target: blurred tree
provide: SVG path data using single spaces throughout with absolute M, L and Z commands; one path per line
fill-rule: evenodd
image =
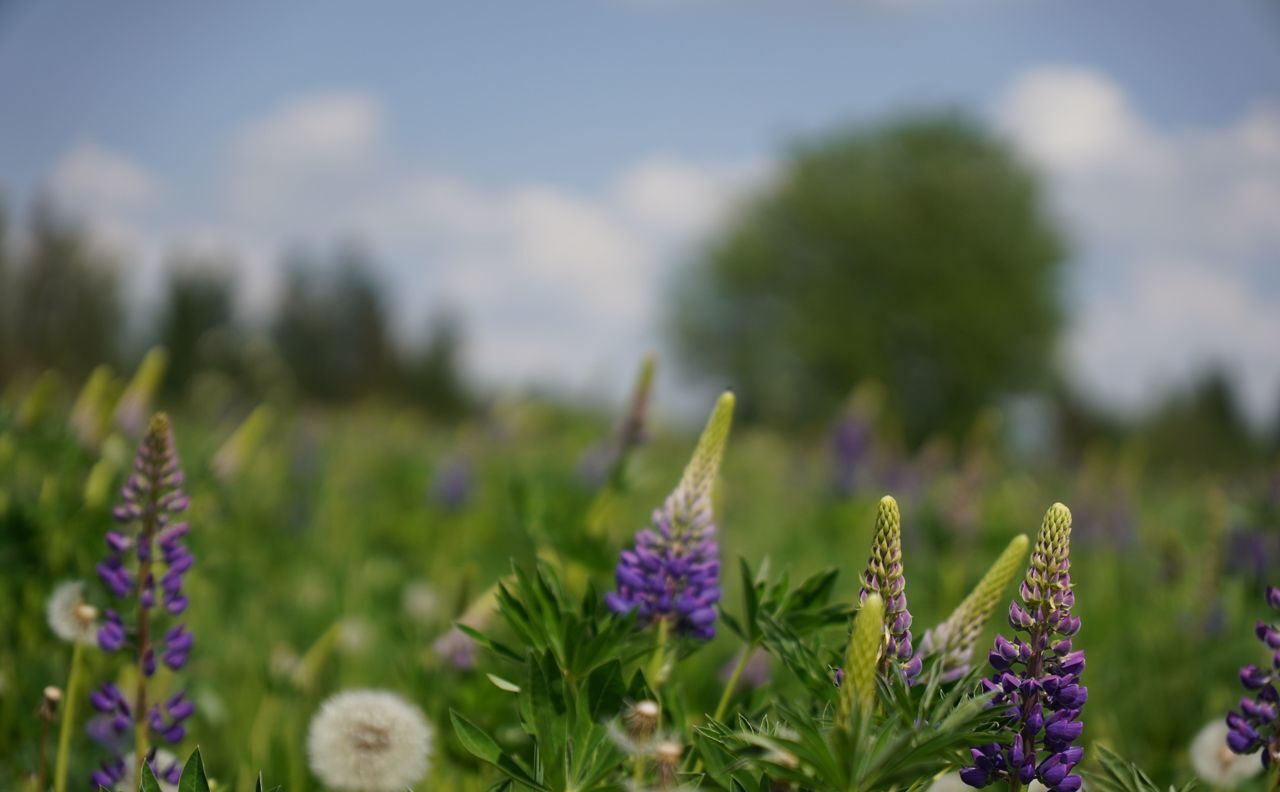
M 81 227 L 60 217 L 49 206 L 36 206 L 31 224 L 29 241 L 11 278 L 14 285 L 12 298 L 14 363 L 19 369 L 55 368 L 72 377 L 85 377 L 97 364 L 114 361 L 122 315 L 113 263 L 91 249 L 90 240 Z
M 461 324 L 457 317 L 447 312 L 442 312 L 432 320 L 425 341 L 417 352 L 408 356 L 405 366 L 405 389 L 409 398 L 439 417 L 447 419 L 460 417 L 466 412 L 469 402 L 468 392 L 462 376 L 461 365 L 463 338 Z
M 938 430 L 962 431 L 979 409 L 1008 392 L 1033 389 L 1045 382 L 1061 320 L 1057 287 L 1065 246 L 1046 215 L 1036 181 L 1004 144 L 974 122 L 953 114 L 913 116 L 883 126 L 838 133 L 798 147 L 772 185 L 748 204 L 676 292 L 669 326 L 684 360 L 691 368 L 739 390 L 745 415 L 791 423 L 825 421 L 855 383 L 868 378 L 881 381 L 911 440 Z
M 1232 381 L 1223 370 L 1210 370 L 1183 391 L 1172 395 L 1139 424 L 1138 435 L 1147 443 L 1151 456 L 1162 464 L 1200 471 L 1222 471 L 1248 469 L 1265 460 L 1264 443 L 1249 426 L 1232 385 Z
M 165 386 L 171 393 L 182 393 L 196 373 L 204 368 L 225 368 L 231 363 L 230 336 L 234 319 L 234 303 L 231 281 L 227 267 L 221 262 L 179 257 L 170 264 L 165 299 L 158 322 L 159 341 L 170 351 L 170 362 L 166 373 Z
M 326 400 L 352 399 L 388 388 L 395 382 L 396 360 L 387 325 L 386 311 L 371 261 L 359 247 L 350 244 L 342 246 L 328 267 L 297 256 L 287 266 L 286 282 L 274 323 L 273 335 L 299 387 L 307 395 Z

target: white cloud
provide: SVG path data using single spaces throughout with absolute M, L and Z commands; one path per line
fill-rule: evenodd
M 242 127 L 231 142 L 226 168 L 227 198 L 231 212 L 243 221 L 259 223 L 268 228 L 288 224 L 291 230 L 315 229 L 340 214 L 354 194 L 371 186 L 383 148 L 383 118 L 379 103 L 366 95 L 333 93 L 307 96 L 288 101 L 261 118 L 252 120 Z
M 1272 417 L 1280 378 L 1280 279 L 1274 278 L 1280 236 L 1280 108 L 1261 106 L 1220 127 L 1164 130 L 1143 117 L 1116 83 L 1095 70 L 1069 66 L 1044 66 L 1029 71 L 1014 82 L 996 112 L 999 123 L 1033 161 L 1049 173 L 1052 198 L 1073 235 L 1080 265 L 1077 275 L 1078 306 L 1067 357 L 1086 389 L 1133 409 L 1148 403 L 1163 387 L 1180 384 L 1211 363 L 1224 365 L 1235 374 L 1250 412 L 1259 421 Z M 1274 280 L 1270 288 L 1257 288 L 1270 271 Z
M 149 207 L 159 195 L 159 188 L 154 178 L 142 167 L 128 158 L 91 141 L 84 141 L 77 144 L 57 162 L 49 179 L 49 190 L 61 206 L 73 212 L 90 215 L 131 213 Z
M 88 208 L 99 231 L 108 230 L 113 247 L 128 262 L 136 293 L 156 296 L 164 250 L 175 250 L 235 261 L 250 315 L 264 315 L 279 288 L 277 264 L 283 252 L 300 243 L 317 250 L 351 233 L 368 243 L 382 267 L 402 332 L 420 333 L 427 312 L 443 304 L 458 310 L 466 323 L 471 365 L 487 382 L 573 385 L 595 376 L 614 394 L 625 387 L 636 361 L 659 341 L 655 325 L 668 276 L 688 246 L 718 222 L 743 186 L 760 175 L 761 168 L 710 166 L 668 155 L 648 157 L 622 168 L 596 191 L 549 183 L 474 184 L 462 174 L 421 171 L 390 146 L 385 116 L 376 100 L 364 95 L 329 93 L 295 98 L 240 126 L 225 144 L 219 190 L 202 212 L 193 204 L 174 211 L 162 222 L 134 211 L 159 193 L 155 178 L 120 154 L 90 143 L 71 151 L 53 174 L 62 194 L 92 198 Z

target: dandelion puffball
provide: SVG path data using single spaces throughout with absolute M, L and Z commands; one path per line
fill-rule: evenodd
M 1191 743 L 1190 750 L 1191 763 L 1199 777 L 1210 785 L 1217 788 L 1233 788 L 1242 782 L 1259 774 L 1263 768 L 1258 755 L 1261 749 L 1250 754 L 1240 755 L 1231 751 L 1227 743 L 1228 727 L 1223 720 L 1214 720 L 1203 727 Z
M 96 646 L 98 629 L 96 609 L 86 603 L 83 596 L 84 583 L 80 581 L 68 581 L 57 586 L 49 597 L 47 604 L 47 620 L 52 631 L 62 640 L 87 646 Z
M 394 693 L 376 690 L 352 690 L 336 694 L 326 701 L 311 721 L 308 737 L 308 750 L 311 769 L 327 786 L 346 792 L 400 792 L 422 778 L 427 773 L 434 732 L 419 709 Z

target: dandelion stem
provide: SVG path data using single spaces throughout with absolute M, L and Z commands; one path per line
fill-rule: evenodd
M 726 712 L 735 690 L 756 646 L 755 642 L 751 642 L 745 645 L 737 662 L 726 684 L 713 716 L 713 720 L 720 721 Z
M 74 644 L 65 695 L 65 701 L 60 728 L 54 780 L 55 792 L 65 792 L 68 772 L 71 738 L 75 723 L 76 707 L 83 662 L 83 646 L 78 642 Z
M 50 721 L 42 716 L 38 756 L 37 789 L 42 790 L 47 789 L 46 783 L 47 779 L 47 746 L 50 727 Z

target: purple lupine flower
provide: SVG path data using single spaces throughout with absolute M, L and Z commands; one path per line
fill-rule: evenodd
M 886 645 L 881 655 L 881 671 L 887 670 L 894 662 L 899 664 L 909 684 L 914 682 L 921 668 L 922 658 L 914 653 L 910 630 L 912 619 L 907 603 L 901 545 L 901 514 L 896 500 L 890 496 L 884 496 L 879 503 L 875 533 L 867 565 L 860 578 L 859 602 L 863 602 L 872 594 L 878 594 L 884 602 Z
M 190 502 L 182 487 L 184 478 L 168 418 L 161 413 L 153 418 L 135 459 L 134 470 L 122 489 L 122 502 L 112 511 L 122 529 L 106 533 L 107 556 L 98 566 L 99 577 L 121 605 L 104 611 L 105 620 L 97 635 L 100 648 L 110 653 L 126 650 L 140 671 L 137 691 L 129 701 L 114 684 L 105 684 L 89 697 L 99 716 L 89 723 L 91 734 L 113 754 L 94 772 L 94 782 L 109 787 L 127 777 L 122 757 L 125 740 L 120 739 L 130 731 L 150 733 L 144 743 L 153 747 L 148 759 L 159 776 L 172 770 L 155 762 L 155 739 L 177 744 L 186 736 L 184 722 L 195 710 L 182 691 L 164 702 L 148 704 L 148 679 L 155 674 L 159 661 L 174 671 L 184 668 L 195 642 L 193 634 L 176 619 L 189 605 L 183 589 L 184 578 L 194 564 L 194 557 L 183 543 L 190 526 L 177 521 Z M 127 621 L 124 615 L 136 609 L 136 617 Z
M 653 527 L 638 532 L 634 549 L 623 551 L 616 570 L 617 592 L 606 596 L 607 605 L 618 614 L 636 610 L 642 623 L 668 618 L 675 632 L 706 640 L 715 634 L 716 606 L 721 595 L 718 585 L 719 557 L 709 492 L 691 499 L 678 488 L 653 515 Z
M 616 569 L 617 591 L 606 596 L 606 605 L 616 613 L 637 612 L 640 625 L 661 621 L 678 634 L 708 641 L 715 633 L 716 607 L 720 598 L 719 577 L 719 552 L 712 509 L 711 494 L 730 428 L 734 401 L 731 393 L 720 397 L 680 482 L 661 508 L 653 511 L 652 527 L 637 533 L 634 549 L 623 551 Z
M 461 456 L 453 456 L 442 460 L 436 470 L 431 485 L 431 496 L 434 501 L 450 511 L 456 511 L 465 507 L 469 499 L 473 486 L 474 476 L 471 464 L 467 459 Z
M 1240 679 L 1245 688 L 1252 692 L 1252 697 L 1241 698 L 1239 710 L 1229 712 L 1226 720 L 1228 727 L 1227 744 L 1231 751 L 1240 754 L 1250 754 L 1261 749 L 1261 763 L 1268 768 L 1274 761 L 1280 761 L 1280 724 L 1277 720 L 1280 712 L 1280 695 L 1275 684 L 1280 681 L 1280 627 L 1277 623 L 1258 620 L 1255 631 L 1258 638 L 1272 653 L 1270 668 L 1261 668 L 1250 663 L 1240 670 Z M 1266 595 L 1268 604 L 1274 610 L 1280 611 L 1280 589 L 1268 585 Z
M 983 787 L 998 780 L 1015 780 L 1024 785 L 1036 779 L 1054 792 L 1077 792 L 1082 778 L 1070 772 L 1083 756 L 1083 748 L 1073 745 L 1084 729 L 1079 717 L 1087 698 L 1087 689 L 1078 683 L 1085 664 L 1084 651 L 1073 650 L 1072 638 L 1079 630 L 1080 620 L 1069 613 L 1074 601 L 1069 572 L 1070 512 L 1063 504 L 1055 504 L 1046 514 L 1025 580 L 1020 588 L 1022 603 L 1011 602 L 1008 619 L 1016 632 L 1025 635 L 1012 641 L 999 634 L 988 657 L 995 673 L 983 682 L 984 691 L 996 693 L 991 703 L 1010 708 L 1005 724 L 1013 739 L 1007 744 L 994 743 L 971 749 L 973 765 L 961 772 L 961 779 L 971 786 Z
M 656 357 L 650 353 L 643 361 L 626 411 L 611 437 L 588 450 L 579 463 L 577 473 L 582 484 L 594 489 L 607 483 L 617 485 L 624 475 L 627 462 L 632 452 L 647 440 L 647 421 L 650 395 L 656 366 Z
M 838 497 L 847 498 L 857 490 L 860 479 L 864 477 L 865 469 L 874 441 L 873 426 L 862 410 L 848 409 L 837 421 L 830 431 L 830 445 L 833 470 L 833 487 Z

